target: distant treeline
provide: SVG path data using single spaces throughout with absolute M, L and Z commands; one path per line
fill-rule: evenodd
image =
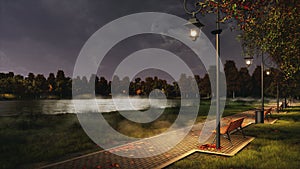
M 58 70 L 57 74 L 50 73 L 47 78 L 41 74 L 37 74 L 29 73 L 27 77 L 16 75 L 12 72 L 6 73 L 0 73 L 0 98 L 8 98 L 5 96 L 11 96 L 16 99 L 30 99 L 53 98 L 72 98 L 72 79 L 70 77 L 66 77 L 63 70 Z M 157 77 L 146 77 L 145 79 L 137 78 L 131 81 L 128 77 L 121 79 L 115 75 L 113 78 L 114 89 L 116 93 L 124 94 L 134 96 L 148 96 L 152 90 L 157 89 L 161 90 L 167 97 L 180 97 L 181 95 L 178 83 L 189 85 L 192 78 L 196 79 L 200 96 L 210 98 L 211 96 L 211 87 L 208 73 L 201 77 L 198 74 L 193 77 L 187 77 L 185 74 L 182 74 L 178 82 L 169 83 L 165 80 Z M 228 97 L 260 97 L 261 81 L 261 69 L 259 65 L 255 70 L 252 75 L 250 75 L 247 68 L 238 69 L 233 61 L 226 61 L 224 69 L 226 75 L 227 93 Z M 277 83 L 280 88 L 280 96 L 285 98 L 288 94 L 294 96 L 299 96 L 299 80 L 288 85 L 278 73 L 272 73 L 268 76 L 265 76 L 264 83 L 265 89 L 265 93 L 267 96 L 276 97 L 277 87 Z M 112 82 L 102 77 L 94 75 L 89 79 L 83 76 L 82 78 L 78 77 L 73 80 L 82 87 L 91 85 L 94 82 L 95 89 L 94 91 L 96 95 L 107 96 L 111 96 Z M 130 84 L 128 89 L 126 84 Z M 182 92 L 186 95 L 189 94 Z M 96 79 L 94 81 L 90 79 Z

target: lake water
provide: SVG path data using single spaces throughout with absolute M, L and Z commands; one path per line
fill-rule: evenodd
M 0 116 L 5 116 L 18 114 L 23 113 L 33 113 L 54 114 L 77 113 L 74 107 L 74 102 L 71 100 L 18 100 L 14 101 L 0 101 Z M 101 113 L 102 112 L 110 112 L 120 110 L 143 110 L 149 108 L 150 104 L 149 99 L 137 98 L 129 98 L 130 104 L 128 106 L 128 99 L 118 99 L 114 101 L 118 103 L 118 106 L 116 107 L 112 99 L 96 99 L 96 102 Z M 180 100 L 174 100 L 168 99 L 165 103 L 160 99 L 151 99 L 151 105 L 155 105 L 156 108 L 176 107 L 176 106 L 180 105 Z M 94 100 L 76 100 L 76 104 L 78 104 L 87 107 L 87 111 L 89 111 L 88 108 L 93 106 L 88 105 L 95 103 Z

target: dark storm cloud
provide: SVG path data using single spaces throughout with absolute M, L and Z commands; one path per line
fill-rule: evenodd
M 189 16 L 185 14 L 182 4 L 183 0 L 149 0 L 145 1 L 137 0 L 128 0 L 124 1 L 116 0 L 0 0 L 0 60 L 2 60 L 0 71 L 12 71 L 26 75 L 30 72 L 47 74 L 50 72 L 55 72 L 59 69 L 63 69 L 68 76 L 72 75 L 73 67 L 79 52 L 81 48 L 89 37 L 96 31 L 107 23 L 122 16 L 134 13 L 155 11 L 173 14 L 187 19 Z M 221 25 L 225 30 L 226 34 L 222 35 L 226 41 L 222 39 L 222 57 L 227 58 L 236 57 L 240 54 L 239 45 L 235 40 L 234 33 L 228 32 L 230 26 L 226 25 Z M 214 43 L 214 37 L 209 32 L 215 27 L 215 20 L 213 15 L 200 18 L 206 26 L 203 30 Z M 111 63 L 118 62 L 118 51 L 114 56 L 110 56 Z M 155 37 L 153 41 L 145 42 L 144 46 L 148 46 L 148 43 L 156 43 Z M 100 69 L 105 70 L 110 67 L 109 63 Z M 172 44 L 174 43 L 168 40 L 168 43 Z M 162 42 L 161 45 L 167 45 Z M 174 42 L 175 47 L 177 42 Z M 143 43 L 138 44 L 143 45 Z

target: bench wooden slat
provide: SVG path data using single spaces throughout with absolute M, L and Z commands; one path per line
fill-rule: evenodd
M 230 122 L 229 126 L 227 130 L 227 132 L 231 132 L 235 130 L 240 127 L 242 127 L 242 125 L 244 118 L 241 118 Z
M 226 133 L 227 137 L 227 138 L 230 142 L 232 144 L 231 140 L 230 135 L 232 131 L 239 130 L 245 138 L 243 131 L 242 130 L 242 125 L 244 118 L 238 118 L 240 119 L 231 120 L 228 125 L 224 126 L 220 128 L 220 133 L 221 135 L 225 135 Z M 216 136 L 213 141 L 214 142 L 216 138 Z M 216 133 L 216 131 L 213 132 Z

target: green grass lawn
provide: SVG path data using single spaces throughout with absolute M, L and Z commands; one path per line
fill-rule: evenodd
M 254 169 L 258 168 L 267 169 L 297 169 L 300 165 L 300 106 L 286 109 L 288 114 L 274 114 L 273 116 L 279 119 L 275 124 L 254 124 L 248 127 L 244 130 L 247 135 L 257 137 L 249 145 L 236 155 L 233 157 L 226 157 L 201 153 L 195 153 L 167 167 L 169 169 L 183 169 L 187 168 L 196 169 L 236 169 Z
M 23 114 L 23 115 L 7 117 L 0 117 L 0 168 L 28 168 L 33 164 L 39 163 L 42 164 L 61 160 L 102 149 L 92 142 L 82 129 L 77 119 L 76 115 L 72 114 L 54 115 L 29 115 Z M 127 135 L 141 138 L 145 137 L 149 137 L 163 132 L 173 123 L 177 116 L 178 108 L 167 108 L 161 117 L 151 123 L 145 124 L 139 124 L 131 122 L 123 118 L 119 115 L 107 114 L 105 119 L 113 123 L 111 125 L 120 132 Z M 254 107 L 249 102 L 232 102 L 228 101 L 223 116 L 229 115 L 247 110 Z M 210 105 L 210 101 L 203 101 L 201 103 L 197 121 L 200 122 L 205 119 Z
M 75 115 L 41 115 L 38 117 L 29 117 L 24 115 L 15 117 L 1 117 L 0 120 L 0 153 L 0 168 L 20 168 L 21 166 L 24 168 L 28 168 L 28 164 L 36 163 L 46 161 L 51 161 L 60 158 L 66 157 L 70 154 L 90 150 L 96 150 L 97 146 L 88 138 L 81 128 Z

